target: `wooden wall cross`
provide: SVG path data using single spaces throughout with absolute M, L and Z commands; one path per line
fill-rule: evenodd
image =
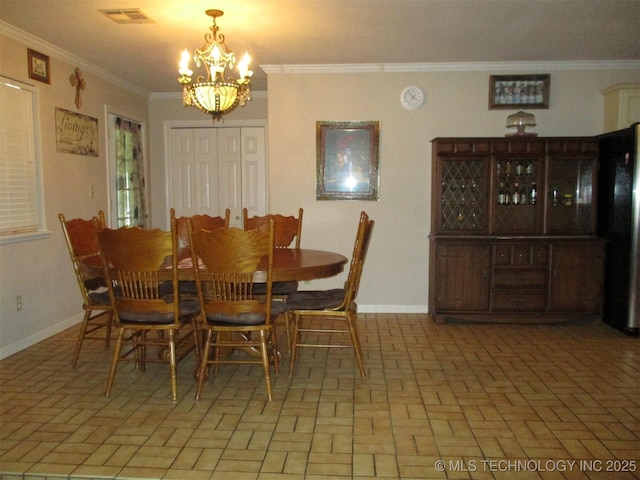
M 81 70 L 77 67 L 74 72 L 70 77 L 70 82 L 73 87 L 74 85 L 76 89 L 75 102 L 76 106 L 79 110 L 82 104 L 81 94 L 80 92 L 85 89 L 86 85 L 85 80 L 81 76 Z

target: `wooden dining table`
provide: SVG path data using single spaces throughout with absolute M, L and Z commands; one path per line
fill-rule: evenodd
M 342 272 L 348 260 L 344 255 L 329 251 L 309 249 L 275 248 L 274 252 L 273 265 L 273 281 L 302 281 L 332 277 Z M 189 251 L 186 249 L 178 255 L 182 258 L 178 264 L 179 279 L 184 281 L 193 280 L 193 266 Z M 267 260 L 265 256 L 253 278 L 256 283 L 266 282 Z
M 273 273 L 273 281 L 301 281 L 326 278 L 340 274 L 349 260 L 344 255 L 329 251 L 310 249 L 300 249 L 278 248 L 274 250 Z M 194 280 L 190 251 L 186 249 L 178 254 L 181 259 L 178 264 L 179 280 Z M 83 263 L 83 268 L 87 269 L 95 277 L 102 277 L 103 270 L 98 257 L 92 261 Z M 266 282 L 266 268 L 267 260 L 265 257 L 254 277 L 255 282 Z M 163 269 L 170 267 L 171 261 L 167 258 Z
M 329 251 L 309 249 L 300 249 L 274 248 L 273 269 L 273 281 L 301 281 L 325 278 L 331 277 L 337 275 L 343 271 L 348 259 L 343 255 Z M 260 272 L 255 275 L 254 280 L 259 282 L 266 281 L 266 258 L 260 268 Z

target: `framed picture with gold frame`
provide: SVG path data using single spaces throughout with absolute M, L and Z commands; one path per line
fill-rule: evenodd
M 29 78 L 45 83 L 50 84 L 50 67 L 49 56 L 43 54 L 31 49 L 27 49 L 28 53 L 28 72 Z
M 379 143 L 380 121 L 316 121 L 316 166 L 317 170 L 316 181 L 316 200 L 360 200 L 377 201 L 379 197 Z
M 489 109 L 549 109 L 550 79 L 550 74 L 536 74 L 534 75 L 494 75 L 490 76 L 489 87 Z

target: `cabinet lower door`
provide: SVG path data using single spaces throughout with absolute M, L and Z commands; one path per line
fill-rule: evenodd
M 573 312 L 578 313 L 601 314 L 603 301 L 604 244 L 552 244 L 552 264 L 550 298 L 550 312 Z
M 489 308 L 489 294 L 490 246 L 459 243 L 439 242 L 436 245 L 435 305 L 437 312 L 453 311 L 486 312 Z

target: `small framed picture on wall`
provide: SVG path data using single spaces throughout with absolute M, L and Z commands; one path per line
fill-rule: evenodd
M 45 83 L 50 84 L 50 64 L 48 56 L 31 49 L 28 49 L 28 70 L 29 78 Z
M 489 109 L 518 109 L 522 108 L 533 109 L 549 109 L 550 74 L 540 74 L 538 75 L 494 75 L 490 76 L 489 87 Z

